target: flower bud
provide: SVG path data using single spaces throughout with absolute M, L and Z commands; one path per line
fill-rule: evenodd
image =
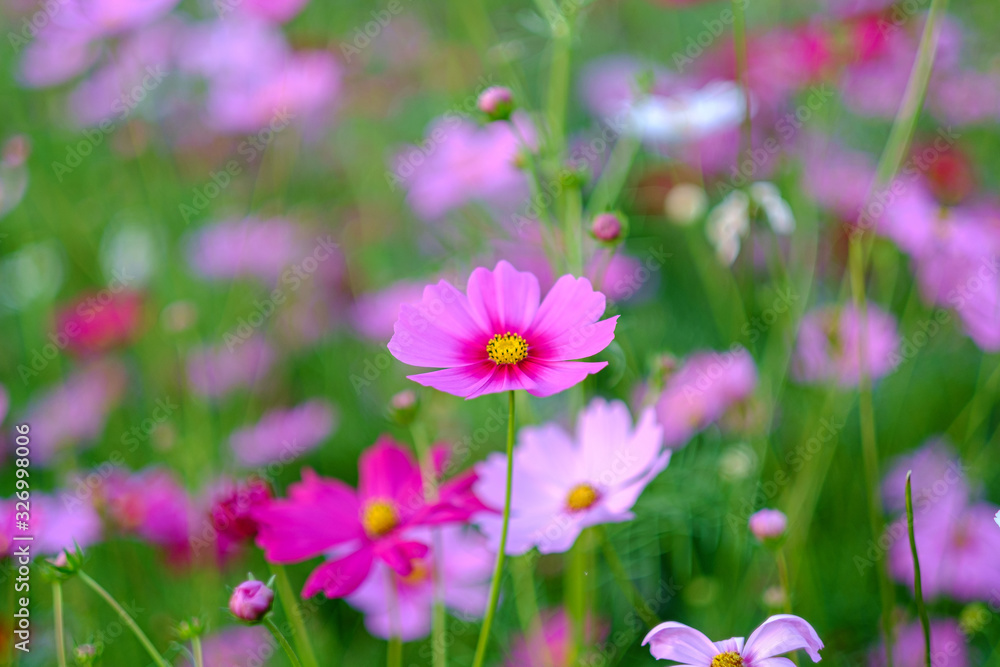
M 98 646 L 93 644 L 82 644 L 74 648 L 73 655 L 75 664 L 81 667 L 93 667 L 96 663 L 102 652 Z
M 234 590 L 229 603 L 229 609 L 235 617 L 245 622 L 254 623 L 262 621 L 264 617 L 272 608 L 274 593 L 264 582 L 251 580 L 242 583 Z
M 411 390 L 405 390 L 396 394 L 390 399 L 388 412 L 391 420 L 402 426 L 407 426 L 413 423 L 419 410 L 419 400 L 417 394 Z
M 627 231 L 627 225 L 623 216 L 614 212 L 607 212 L 596 215 L 592 222 L 591 232 L 595 239 L 604 243 L 614 243 L 622 241 Z
M 480 95 L 477 101 L 477 106 L 491 121 L 504 120 L 509 118 L 514 108 L 512 91 L 508 88 L 500 86 L 493 86 L 484 90 Z
M 787 526 L 787 518 L 785 514 L 779 510 L 769 509 L 762 509 L 751 516 L 749 520 L 749 527 L 752 533 L 762 542 L 768 542 L 777 540 L 784 536 Z

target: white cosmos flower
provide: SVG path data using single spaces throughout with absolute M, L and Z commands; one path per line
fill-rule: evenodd
M 795 228 L 794 216 L 789 205 L 782 197 L 777 187 L 771 182 L 755 182 L 744 192 L 740 190 L 734 190 L 709 213 L 706 232 L 721 262 L 730 266 L 739 254 L 742 239 L 750 232 L 750 213 L 749 208 L 751 201 L 755 202 L 763 211 L 773 231 L 778 234 L 787 235 L 793 232 Z
M 628 110 L 628 131 L 642 140 L 672 142 L 679 142 L 696 140 L 725 129 L 736 127 L 743 121 L 745 114 L 745 95 L 738 85 L 729 81 L 716 81 L 698 89 L 676 94 L 671 96 L 649 95 L 635 101 Z

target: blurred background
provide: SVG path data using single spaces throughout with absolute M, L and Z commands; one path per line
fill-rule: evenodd
M 747 349 L 757 370 L 752 389 L 724 399 L 720 417 L 677 411 L 686 426 L 670 464 L 638 500 L 635 521 L 606 529 L 627 572 L 657 618 L 684 622 L 717 639 L 745 635 L 783 604 L 775 560 L 746 529 L 748 517 L 762 507 L 780 507 L 790 518 L 787 557 L 794 610 L 818 629 L 830 665 L 879 665 L 879 568 L 890 567 L 897 627 L 916 623 L 906 539 L 899 531 L 872 534 L 860 428 L 857 332 L 847 281 L 850 238 L 866 231 L 869 363 L 886 520 L 899 518 L 900 470 L 918 468 L 927 500 L 928 605 L 942 645 L 956 648 L 934 665 L 1000 665 L 1000 567 L 992 515 L 1000 498 L 997 401 L 1000 388 L 1000 86 L 999 7 L 989 0 L 953 3 L 937 24 L 937 51 L 915 130 L 901 157 L 896 189 L 872 185 L 927 22 L 929 1 L 723 2 L 620 0 L 310 2 L 306 0 L 4 0 L 0 17 L 0 344 L 3 498 L 13 496 L 14 424 L 32 426 L 31 481 L 40 550 L 54 553 L 77 540 L 86 552 L 86 571 L 123 602 L 158 647 L 172 646 L 178 622 L 198 615 L 208 625 L 214 666 L 284 664 L 282 655 L 252 657 L 261 636 L 235 624 L 225 609 L 230 587 L 268 567 L 247 536 L 218 521 L 242 480 L 262 479 L 280 496 L 305 466 L 355 485 L 359 453 L 385 432 L 409 443 L 409 431 L 390 419 L 390 401 L 402 390 L 416 391 L 432 440 L 454 444 L 457 470 L 503 448 L 504 429 L 492 427 L 505 396 L 467 402 L 415 386 L 386 348 L 400 304 L 419 299 L 422 286 L 445 278 L 462 287 L 471 269 L 504 259 L 539 276 L 544 291 L 568 266 L 546 254 L 544 212 L 566 187 L 582 190 L 583 271 L 609 296 L 609 314 L 621 314 L 614 344 L 598 356 L 610 366 L 586 382 L 586 392 L 641 405 L 655 402 L 693 352 Z M 650 665 L 642 627 L 607 567 L 597 567 L 588 586 L 596 620 L 589 665 Z M 363 615 L 342 600 L 314 601 L 305 617 L 322 664 L 371 665 L 385 660 L 385 642 L 366 632 Z M 111 609 L 76 582 L 65 583 L 68 644 L 102 643 L 105 665 L 145 665 L 148 658 Z M 37 574 L 32 585 L 32 652 L 13 650 L 14 569 L 8 556 L 0 576 L 0 664 L 55 665 L 51 591 Z M 563 599 L 562 554 L 534 560 L 540 606 L 555 610 Z M 519 402 L 519 423 L 571 422 L 569 395 Z M 475 101 L 490 86 L 509 86 L 517 107 L 512 125 L 487 122 Z M 609 208 L 628 220 L 627 238 L 616 246 L 590 236 L 590 216 Z M 503 664 L 521 632 L 513 604 L 498 615 L 496 664 Z M 469 665 L 478 622 L 454 621 L 450 664 Z M 921 665 L 919 634 L 900 635 L 896 665 Z M 531 190 L 527 156 L 542 136 L 540 192 Z M 429 664 L 427 641 L 407 642 L 403 664 Z M 747 61 L 742 67 L 732 36 L 745 11 Z M 312 567 L 288 567 L 296 591 Z

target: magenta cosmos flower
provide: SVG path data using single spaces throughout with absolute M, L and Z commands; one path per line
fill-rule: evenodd
M 589 616 L 584 620 L 582 653 L 573 658 L 573 629 L 570 617 L 564 608 L 544 611 L 540 615 L 540 627 L 534 628 L 526 635 L 515 638 L 512 643 L 509 656 L 504 663 L 504 667 L 570 667 L 576 665 L 599 664 L 600 650 L 609 634 L 611 628 L 605 621 Z
M 792 375 L 798 381 L 804 383 L 834 383 L 844 387 L 856 386 L 860 382 L 861 371 L 860 354 L 861 314 L 852 304 L 839 309 L 835 306 L 820 307 L 807 313 L 803 318 L 792 359 Z M 871 380 L 878 379 L 892 372 L 902 359 L 897 352 L 900 342 L 895 317 L 869 304 L 866 321 L 866 367 Z
M 788 660 L 776 656 L 803 648 L 814 662 L 820 662 L 819 651 L 824 645 L 811 625 L 800 617 L 784 614 L 772 616 L 757 628 L 746 641 L 741 636 L 718 642 L 713 642 L 700 632 L 681 623 L 665 622 L 653 628 L 644 639 L 643 645 L 649 644 L 653 658 L 676 661 L 687 667 L 780 667 L 792 663 Z
M 425 557 L 414 561 L 412 573 L 404 578 L 383 563 L 375 563 L 372 575 L 345 601 L 365 614 L 365 626 L 372 635 L 386 639 L 396 636 L 405 641 L 414 641 L 427 636 L 431 631 L 434 596 L 433 570 L 435 554 L 431 532 L 426 528 L 414 532 L 414 536 L 432 547 Z M 439 536 L 442 553 L 437 561 L 440 572 L 443 603 L 464 620 L 481 618 L 486 608 L 491 575 L 495 564 L 495 554 L 487 548 L 485 537 L 457 525 L 441 527 Z
M 306 581 L 302 594 L 306 598 L 322 591 L 330 598 L 343 597 L 355 591 L 367 579 L 377 559 L 405 578 L 412 575 L 416 562 L 428 554 L 428 546 L 405 533 L 411 528 L 466 520 L 471 510 L 466 509 L 469 482 L 464 478 L 455 478 L 439 488 L 440 501 L 432 505 L 425 501 L 420 468 L 407 451 L 385 436 L 361 455 L 359 462 L 359 485 L 357 491 L 338 480 L 320 477 L 310 470 L 304 470 L 302 481 L 289 486 L 289 498 L 272 500 L 251 514 L 258 523 L 257 543 L 270 561 L 280 563 L 296 562 L 324 554 L 330 558 L 314 570 Z
M 644 489 L 668 464 L 670 452 L 663 449 L 662 429 L 655 421 L 653 408 L 646 408 L 635 427 L 625 403 L 596 399 L 579 415 L 575 442 L 560 426 L 553 424 L 522 428 L 514 455 L 513 489 L 507 553 L 513 555 L 523 554 L 536 545 L 542 553 L 560 553 L 569 549 L 583 529 L 592 525 L 628 521 L 634 518 L 631 509 Z M 473 490 L 487 507 L 498 509 L 504 505 L 506 474 L 506 456 L 496 452 L 476 467 L 479 478 Z M 494 512 L 478 514 L 476 520 L 495 549 L 500 548 L 501 516 Z
M 493 271 L 480 267 L 471 273 L 465 295 L 445 280 L 425 288 L 420 304 L 402 306 L 388 350 L 399 360 L 410 365 L 444 369 L 408 377 L 420 384 L 468 399 L 501 391 L 523 389 L 541 398 L 563 391 L 606 366 L 607 362 L 582 362 L 574 360 L 595 355 L 612 342 L 618 316 L 598 322 L 605 309 L 606 297 L 593 289 L 589 280 L 566 275 L 560 278 L 541 302 L 538 279 L 531 273 L 518 271 L 506 261 L 500 261 Z

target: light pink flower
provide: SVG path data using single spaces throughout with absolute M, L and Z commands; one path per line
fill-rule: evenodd
M 118 469 L 106 477 L 97 494 L 97 502 L 102 504 L 114 527 L 122 534 L 136 537 L 164 549 L 169 558 L 174 561 L 186 561 L 190 553 L 190 531 L 194 510 L 193 505 L 185 489 L 170 471 L 162 468 L 152 467 L 133 473 Z
M 820 307 L 809 312 L 803 318 L 792 359 L 792 373 L 797 381 L 805 383 L 834 383 L 844 386 L 855 386 L 860 380 L 859 340 L 861 316 L 852 304 L 839 309 L 835 306 Z M 900 341 L 895 318 L 869 303 L 867 310 L 866 366 L 870 379 L 882 378 L 893 370 L 898 362 L 897 351 Z
M 15 521 L 17 513 L 26 511 L 24 503 L 18 504 L 17 498 L 0 499 L 0 558 L 10 555 L 19 543 L 12 538 L 18 536 L 32 536 L 31 551 L 37 554 L 54 555 L 66 549 L 72 550 L 75 542 L 81 548 L 86 548 L 100 541 L 102 533 L 101 519 L 91 502 L 73 496 L 68 489 L 52 494 L 32 493 L 29 503 L 29 531 L 19 530 Z
M 930 622 L 931 664 L 935 667 L 968 667 L 969 663 L 967 644 L 969 639 L 961 630 L 958 623 L 951 619 L 935 619 Z M 893 653 L 893 664 L 897 667 L 923 667 L 926 663 L 925 648 L 922 625 L 918 621 L 902 627 L 897 627 Z M 869 662 L 869 667 L 885 667 L 886 661 L 885 648 L 881 646 L 871 651 Z
M 662 448 L 662 433 L 651 408 L 645 409 L 635 427 L 625 403 L 594 399 L 578 417 L 575 440 L 556 424 L 521 428 L 514 454 L 513 490 L 507 552 L 512 555 L 522 554 L 537 546 L 542 553 L 560 553 L 568 550 L 583 529 L 593 525 L 628 521 L 634 518 L 631 510 L 643 490 L 668 464 L 670 453 Z M 491 509 L 500 510 L 504 505 L 506 473 L 506 456 L 495 452 L 475 468 L 480 478 L 474 486 L 475 494 Z M 497 512 L 479 514 L 475 519 L 489 539 L 492 548 L 499 549 L 501 518 Z
M 64 5 L 54 15 L 54 22 L 61 26 L 81 31 L 95 38 L 109 36 L 148 24 L 168 13 L 180 0 L 65 0 Z
M 405 148 L 396 155 L 392 171 L 393 182 L 407 190 L 407 202 L 420 217 L 426 220 L 435 220 L 454 210 L 473 202 L 480 202 L 504 209 L 525 201 L 528 194 L 528 182 L 525 173 L 516 165 L 523 148 L 520 139 L 507 122 L 491 123 L 483 127 L 465 119 L 451 117 L 435 121 L 427 131 L 427 138 L 421 145 Z M 522 137 L 529 142 L 534 141 L 534 132 L 526 118 L 515 113 L 510 122 L 516 123 Z
M 746 641 L 741 636 L 714 643 L 699 631 L 677 622 L 664 622 L 652 629 L 645 637 L 643 645 L 649 644 L 653 658 L 683 663 L 685 667 L 717 667 L 723 665 L 750 667 L 769 667 L 788 664 L 790 661 L 776 657 L 800 649 L 805 650 L 814 663 L 820 661 L 819 651 L 824 645 L 811 625 L 800 617 L 783 614 L 770 617 L 754 631 Z M 725 656 L 729 662 L 716 660 L 717 656 Z
M 204 664 L 222 667 L 245 667 L 256 664 L 268 665 L 268 657 L 283 651 L 266 627 L 258 626 L 236 626 L 226 628 L 202 638 Z M 193 667 L 193 663 L 186 659 L 181 664 L 185 667 Z
M 188 380 L 193 390 L 198 394 L 211 397 L 221 397 L 238 388 L 254 389 L 270 370 L 275 360 L 275 354 L 270 345 L 259 337 L 253 337 L 229 350 L 224 346 L 195 348 L 188 356 L 186 367 Z
M 386 436 L 361 455 L 359 462 L 359 486 L 356 490 L 337 480 L 318 477 L 311 469 L 303 471 L 303 481 L 290 485 L 288 499 L 274 499 L 251 513 L 260 526 L 256 542 L 271 562 L 290 563 L 325 554 L 328 559 L 310 574 L 301 593 L 309 598 L 322 590 L 330 599 L 351 594 L 368 578 L 376 562 L 382 561 L 404 578 L 413 574 L 416 561 L 426 556 L 429 546 L 410 537 L 409 530 L 419 527 L 465 520 L 471 512 L 466 508 L 469 482 L 467 478 L 456 478 L 440 486 L 438 503 L 426 503 L 420 468 L 407 451 Z
M 417 382 L 467 399 L 508 390 L 523 389 L 536 396 L 548 396 L 564 390 L 605 367 L 608 363 L 572 361 L 599 353 L 612 341 L 618 316 L 598 322 L 605 309 L 605 295 L 594 291 L 589 280 L 568 275 L 561 277 L 541 302 L 538 279 L 532 274 L 515 270 L 507 261 L 500 261 L 493 271 L 478 267 L 469 277 L 466 295 L 445 281 L 426 287 L 420 304 L 402 306 L 388 349 L 403 364 L 445 369 L 407 377 Z
M 235 4 L 235 11 L 245 12 L 251 15 L 270 21 L 285 23 L 299 13 L 309 0 L 242 0 Z
M 762 541 L 769 540 L 773 540 L 782 537 L 785 533 L 787 529 L 787 517 L 783 512 L 773 509 L 762 509 L 752 515 L 749 519 L 749 527 L 751 531 L 757 539 Z
M 348 603 L 365 614 L 365 626 L 372 635 L 383 638 L 398 636 L 404 641 L 415 641 L 430 634 L 434 598 L 433 563 L 435 556 L 433 536 L 429 530 L 414 530 L 412 535 L 431 547 L 426 556 L 414 561 L 411 573 L 404 577 L 382 562 L 376 562 L 371 574 L 357 590 L 345 599 Z M 443 553 L 439 562 L 443 601 L 450 610 L 466 620 L 471 620 L 482 616 L 487 605 L 489 582 L 495 563 L 495 554 L 487 549 L 484 538 L 459 526 L 449 525 L 439 529 L 439 538 Z M 390 581 L 395 590 L 390 589 Z
M 187 254 L 188 260 L 195 272 L 205 278 L 215 280 L 230 280 L 238 278 L 255 277 L 270 284 L 277 282 L 286 271 L 290 277 L 292 265 L 301 260 L 309 249 L 305 229 L 284 218 L 259 219 L 253 216 L 240 220 L 227 220 L 215 223 L 198 231 L 187 243 Z
M 313 449 L 330 436 L 336 424 L 336 417 L 333 407 L 328 401 L 316 399 L 287 410 L 273 410 L 263 415 L 257 424 L 240 429 L 231 434 L 229 441 L 230 447 L 240 464 L 247 467 L 263 465 L 280 460 L 287 462 Z
M 573 646 L 573 629 L 571 619 L 564 608 L 541 612 L 540 627 L 534 628 L 525 636 L 518 636 L 512 644 L 509 657 L 504 663 L 504 667 L 572 667 L 576 665 L 599 664 L 598 660 L 602 657 L 597 654 L 592 655 L 589 649 L 593 647 L 598 652 L 611 630 L 607 623 L 588 616 L 584 621 L 583 636 L 583 645 L 576 661 L 570 664 Z
M 656 404 L 657 417 L 664 431 L 664 442 L 667 447 L 676 448 L 683 446 L 696 434 L 722 417 L 729 408 L 750 397 L 757 383 L 757 370 L 750 355 L 744 348 L 735 348 L 727 352 L 699 352 L 691 355 L 677 371 L 668 378 Z
M 423 292 L 424 284 L 410 281 L 399 281 L 379 291 L 365 293 L 358 296 L 352 308 L 351 318 L 354 329 L 366 337 L 376 341 L 384 342 L 392 337 L 395 323 L 399 317 L 402 304 L 420 302 Z

